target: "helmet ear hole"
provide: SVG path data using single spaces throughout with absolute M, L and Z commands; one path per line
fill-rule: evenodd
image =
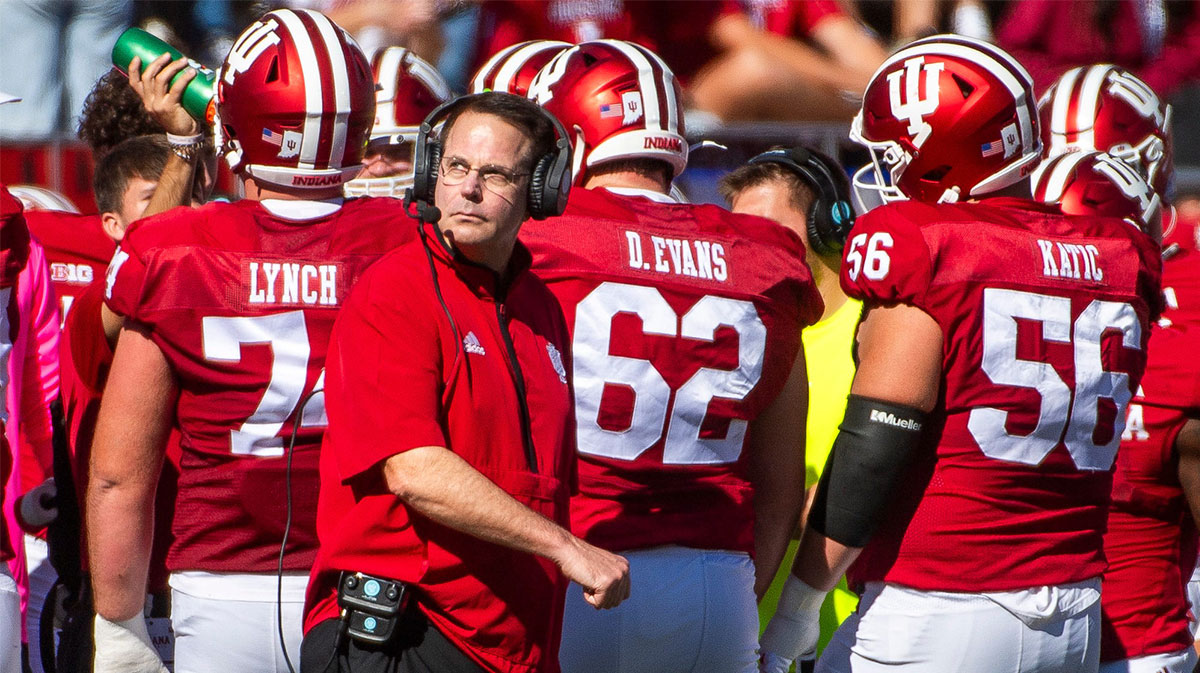
M 947 175 L 951 168 L 949 165 L 943 165 L 925 173 L 920 179 L 921 181 L 935 184 L 939 182 Z
M 279 67 L 279 60 L 277 55 L 272 59 L 265 81 L 267 84 L 275 82 L 280 78 Z

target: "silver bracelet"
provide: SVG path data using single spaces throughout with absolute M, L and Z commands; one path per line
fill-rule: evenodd
M 186 161 L 191 162 L 195 160 L 204 146 L 206 140 L 201 132 L 191 136 L 179 136 L 168 133 L 166 133 L 170 149 L 176 156 Z

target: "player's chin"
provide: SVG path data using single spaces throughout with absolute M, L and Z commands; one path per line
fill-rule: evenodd
M 442 220 L 443 230 L 449 230 L 457 242 L 466 244 L 480 242 L 491 237 L 495 230 L 495 226 L 488 219 L 475 215 L 456 214 Z

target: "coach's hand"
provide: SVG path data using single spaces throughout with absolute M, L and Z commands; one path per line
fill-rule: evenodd
M 575 537 L 571 542 L 569 551 L 559 563 L 559 567 L 568 579 L 582 585 L 585 601 L 599 609 L 607 609 L 615 607 L 630 596 L 631 587 L 628 561 L 623 557 L 609 552 L 589 544 Z
M 815 651 L 820 632 L 820 609 L 826 593 L 810 586 L 793 575 L 788 575 L 776 612 L 760 639 L 760 649 L 761 655 L 760 670 L 766 673 L 786 673 L 792 662 L 805 653 Z
M 96 614 L 94 625 L 94 638 L 95 648 L 93 673 L 169 673 L 154 648 L 142 615 L 138 614 L 133 618 L 119 622 L 110 621 Z

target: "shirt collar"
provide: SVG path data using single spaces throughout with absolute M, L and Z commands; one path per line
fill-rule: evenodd
M 508 291 L 519 277 L 531 268 L 532 258 L 530 252 L 519 240 L 515 243 L 505 275 L 502 276 L 488 267 L 470 260 L 450 248 L 435 224 L 422 223 L 422 242 L 439 262 L 454 269 L 456 275 L 473 293 L 482 298 L 488 298 L 503 302 Z
M 659 203 L 674 204 L 679 203 L 675 199 L 668 194 L 664 194 L 660 192 L 638 188 L 605 186 L 603 189 L 615 194 L 623 196 L 646 198 Z

